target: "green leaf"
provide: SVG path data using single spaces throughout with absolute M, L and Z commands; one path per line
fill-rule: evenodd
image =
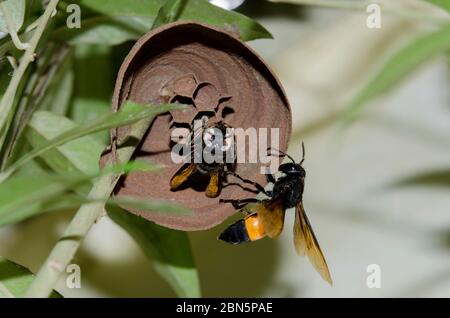
M 91 136 L 85 136 L 54 148 L 45 153 L 41 157 L 53 170 L 59 173 L 72 172 L 82 172 L 85 174 L 94 174 L 98 172 L 99 168 L 99 159 L 104 147 L 101 143 Z M 66 117 L 45 111 L 36 111 L 33 115 L 29 123 L 26 135 L 28 141 L 36 150 L 49 143 L 49 141 L 66 132 L 78 126 L 75 123 Z
M 103 174 L 107 173 L 122 174 L 126 174 L 134 171 L 151 172 L 155 172 L 162 168 L 162 166 L 160 165 L 144 161 L 129 161 L 129 162 L 110 165 L 106 166 L 101 172 Z
M 93 12 L 107 16 L 115 16 L 119 15 L 128 16 L 155 17 L 160 7 L 164 4 L 166 0 L 123 0 L 125 1 L 107 0 L 100 1 L 94 0 L 78 0 L 72 2 L 80 4 L 83 7 Z
M 47 48 L 48 54 L 44 55 L 35 64 L 34 70 L 28 70 L 25 74 L 19 85 L 18 90 L 15 95 L 13 104 L 3 130 L 2 144 L 0 156 L 0 170 L 2 170 L 22 154 L 20 149 L 23 149 L 25 140 L 21 137 L 32 113 L 38 106 L 42 96 L 44 96 L 48 83 L 52 81 L 53 73 L 49 68 L 49 57 L 54 51 L 52 45 Z
M 131 208 L 138 209 L 147 213 L 149 213 L 179 215 L 188 215 L 191 213 L 188 209 L 176 204 L 155 199 L 151 200 L 125 196 L 105 198 L 89 198 L 84 195 L 75 195 L 70 193 L 63 196 L 60 196 L 45 203 L 41 212 L 47 212 L 56 210 L 76 208 L 83 204 L 90 203 L 97 203 L 106 202 L 106 208 L 116 208 L 120 206 L 125 206 Z
M 4 32 L 9 34 L 13 43 L 17 48 L 21 50 L 25 50 L 30 45 L 27 43 L 23 43 L 20 39 L 17 33 L 22 26 L 24 21 L 25 13 L 25 0 L 7 0 L 0 2 L 0 31 Z
M 35 277 L 27 268 L 12 262 L 0 256 L 0 298 L 24 297 L 26 291 Z M 49 296 L 53 298 L 62 296 L 56 292 L 53 292 L 51 296 Z
M 439 53 L 444 52 L 450 48 L 450 25 L 447 25 L 438 31 L 428 34 L 417 39 L 412 43 L 401 49 L 389 59 L 371 81 L 368 82 L 350 104 L 346 113 L 344 116 L 347 121 L 351 121 L 369 100 L 384 92 L 400 82 L 407 74 L 432 57 Z
M 179 297 L 201 297 L 199 278 L 197 270 L 194 263 L 189 239 L 186 233 L 184 232 L 164 228 L 135 215 L 116 208 L 108 208 L 108 215 L 119 225 L 126 230 L 135 241 L 139 244 L 145 255 L 152 259 L 155 270 L 171 285 Z
M 152 118 L 161 113 L 163 113 L 173 109 L 181 109 L 182 105 L 173 104 L 154 106 L 150 105 L 144 106 L 130 102 L 126 102 L 121 108 L 119 112 L 112 113 L 86 123 L 80 124 L 71 129 L 68 130 L 54 138 L 40 147 L 35 149 L 23 156 L 10 166 L 2 173 L 0 175 L 0 182 L 4 181 L 7 178 L 18 168 L 28 161 L 41 155 L 50 150 L 74 140 L 102 130 L 116 127 L 129 125 L 146 118 Z
M 36 160 L 32 160 L 25 164 L 17 171 L 16 176 L 33 176 L 38 178 L 47 175 L 48 171 L 47 167 L 42 163 L 35 159 Z
M 113 67 L 114 61 L 111 53 L 112 47 L 92 45 L 78 45 L 75 49 L 74 59 L 75 73 L 75 81 L 77 84 L 73 96 L 73 101 L 69 116 L 77 123 L 83 123 L 94 119 L 104 115 L 110 112 L 111 100 L 111 93 L 114 89 L 114 84 L 116 73 Z M 109 131 L 105 130 L 95 134 L 93 136 L 99 139 L 105 145 L 109 143 Z M 100 85 L 92 85 L 92 83 L 103 83 Z
M 158 12 L 157 16 L 152 25 L 152 29 L 154 29 L 165 24 L 173 22 L 178 20 L 184 8 L 187 3 L 187 0 L 168 0 L 162 6 Z
M 94 0 L 79 0 L 74 2 L 82 5 L 82 12 L 91 12 L 90 16 L 83 20 L 81 29 L 68 29 L 64 26 L 55 31 L 55 36 L 61 40 L 68 41 L 72 44 L 91 43 L 115 45 L 131 39 L 136 39 L 149 30 L 160 9 L 167 2 L 163 0 L 129 0 L 125 1 L 107 0 L 100 1 Z M 257 22 L 239 13 L 225 10 L 211 4 L 205 0 L 187 0 L 177 20 L 188 21 L 195 21 L 236 30 L 240 35 L 241 39 L 247 41 L 262 38 L 272 38 L 271 34 Z
M 10 30 L 11 31 L 16 33 L 22 26 L 24 21 L 25 11 L 25 0 L 6 0 L 1 2 L 0 3 L 0 31 L 8 34 Z M 6 18 L 10 19 L 12 26 L 12 30 L 8 27 Z
M 97 118 L 103 117 L 109 113 L 111 108 L 111 103 L 110 99 L 99 99 L 87 97 L 79 96 L 74 96 L 70 113 L 70 117 L 75 123 L 79 124 L 94 120 Z M 94 138 L 105 147 L 110 143 L 110 133 L 107 129 L 96 133 L 92 134 L 93 139 Z
M 183 10 L 178 19 L 182 21 L 197 21 L 203 23 L 235 29 L 237 30 L 241 39 L 245 41 L 248 41 L 261 38 L 272 38 L 272 36 L 265 28 L 255 21 L 239 13 L 223 9 L 211 4 L 207 1 L 203 0 L 188 0 Z
M 450 170 L 444 170 L 434 171 L 424 173 L 401 180 L 395 183 L 394 185 L 403 187 L 410 186 L 425 186 L 442 187 L 446 187 L 446 188 L 450 187 Z
M 45 213 L 71 210 L 76 209 L 84 204 L 95 203 L 104 203 L 106 200 L 106 206 L 108 209 L 117 208 L 124 206 L 141 210 L 147 213 L 178 215 L 187 215 L 191 212 L 178 205 L 158 200 L 139 199 L 132 197 L 123 197 L 101 198 L 92 199 L 85 196 L 68 193 L 60 193 L 57 195 L 53 196 L 49 199 L 40 201 L 39 203 L 22 209 L 13 215 L 11 211 L 0 214 L 0 227 L 5 225 L 18 223 L 32 217 Z
M 97 16 L 82 20 L 82 28 L 78 29 L 70 29 L 63 27 L 55 31 L 52 35 L 54 39 L 61 41 L 66 41 L 70 44 L 75 45 L 83 44 L 110 45 L 115 45 L 138 38 L 150 29 L 152 21 L 141 17 L 116 16 L 112 17 L 106 16 Z
M 7 61 L 4 61 L 5 64 L 0 64 L 0 101 L 3 97 L 3 93 L 4 94 L 11 78 L 8 73 L 9 73 L 13 70 L 12 69 Z
M 89 178 L 80 176 L 68 175 L 64 176 L 46 175 L 38 178 L 34 176 L 17 176 L 6 181 L 0 185 L 0 226 L 19 222 L 29 217 L 38 213 L 42 210 L 44 204 L 50 200 L 59 196 L 76 185 L 89 180 Z
M 100 175 L 112 173 L 127 173 L 133 171 L 155 171 L 158 166 L 144 162 L 136 162 L 132 161 L 125 164 L 119 164 L 107 167 L 99 173 L 87 176 L 80 174 L 67 173 L 62 175 L 48 174 L 20 174 L 13 177 L 0 184 L 0 227 L 9 224 L 14 224 L 33 216 L 46 212 L 64 208 L 73 208 L 87 202 L 94 202 L 83 196 L 76 196 L 68 191 L 83 185 L 87 184 Z M 150 211 L 160 212 L 165 208 L 164 212 L 171 213 L 187 213 L 186 210 L 176 206 L 157 201 L 153 202 L 144 202 L 141 200 L 133 198 L 117 199 L 114 198 L 110 200 L 109 205 L 113 205 L 124 204 Z M 95 202 L 99 201 L 104 202 L 105 198 L 96 198 Z
M 450 12 L 450 1 L 448 0 L 426 0 L 429 2 L 446 10 Z
M 72 97 L 74 86 L 74 72 L 73 67 L 72 54 L 68 52 L 68 56 L 64 60 L 59 67 L 48 88 L 43 99 L 40 104 L 39 109 L 51 111 L 57 114 L 66 115 L 69 109 Z

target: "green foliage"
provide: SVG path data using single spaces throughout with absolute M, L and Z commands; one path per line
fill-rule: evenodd
M 111 217 L 134 237 L 146 255 L 152 259 L 156 270 L 174 289 L 179 296 L 200 297 L 199 282 L 187 235 L 181 232 L 165 229 L 129 213 L 119 211 L 118 206 L 126 206 L 155 213 L 190 213 L 182 207 L 157 200 L 145 201 L 134 198 L 93 197 L 87 194 L 89 184 L 95 183 L 91 191 L 108 194 L 108 189 L 99 189 L 100 185 L 106 186 L 107 179 L 97 177 L 108 173 L 119 174 L 129 171 L 148 169 L 148 164 L 136 162 L 130 166 L 108 167 L 105 171 L 99 172 L 98 158 L 109 142 L 108 129 L 126 125 L 133 125 L 179 106 L 169 105 L 144 107 L 128 102 L 116 113 L 109 112 L 116 71 L 129 45 L 122 48 L 117 45 L 136 39 L 153 28 L 176 20 L 190 20 L 236 30 L 244 40 L 271 37 L 270 33 L 256 22 L 238 13 L 224 10 L 210 4 L 204 0 L 171 1 L 159 0 L 106 0 L 50 1 L 49 5 L 59 7 L 58 13 L 53 17 L 49 6 L 42 17 L 41 3 L 27 7 L 24 0 L 9 0 L 1 3 L 0 30 L 12 35 L 0 41 L 0 94 L 3 113 L 0 119 L 0 148 L 3 159 L 0 170 L 0 226 L 16 223 L 45 212 L 78 208 L 88 204 L 105 202 Z M 82 29 L 68 29 L 66 25 L 66 7 L 73 3 L 80 4 Z M 21 54 L 16 48 L 25 49 L 22 42 L 32 41 L 33 45 L 25 60 L 20 60 Z M 5 59 L 6 55 L 17 57 L 20 72 L 14 71 Z M 31 66 L 34 51 L 39 53 L 37 67 Z M 22 284 L 21 295 L 34 278 L 28 273 L 27 284 Z M 6 279 L 10 279 L 9 272 L 5 270 Z M 95 210 L 85 209 L 87 214 Z M 52 27 L 46 25 L 51 19 Z
M 83 28 L 77 29 L 68 29 L 64 26 L 54 32 L 53 37 L 55 40 L 62 41 L 68 41 L 68 43 L 73 45 L 88 44 L 92 44 L 115 45 L 120 44 L 129 40 L 137 39 L 149 29 L 149 24 L 145 19 L 144 21 L 140 18 L 132 18 L 120 16 L 111 17 L 109 16 L 97 16 L 83 21 Z
M 85 174 L 93 174 L 98 172 L 98 159 L 103 149 L 103 145 L 97 140 L 90 135 L 88 135 L 64 144 L 58 147 L 54 147 L 46 153 L 41 153 L 41 158 L 55 171 L 59 173 L 83 172 Z M 68 118 L 52 112 L 44 111 L 36 111 L 30 121 L 26 137 L 30 145 L 35 149 L 41 149 L 53 139 L 59 135 L 69 130 L 76 131 L 78 127 L 75 123 Z
M 39 109 L 43 110 L 47 110 L 60 115 L 66 115 L 70 107 L 74 89 L 75 74 L 73 67 L 73 58 L 71 53 L 68 53 L 66 57 L 59 66 L 52 80 L 49 84 L 46 94 L 45 94 L 41 103 Z
M 178 20 L 184 8 L 188 2 L 187 0 L 168 0 L 163 4 L 159 10 L 158 14 L 153 23 L 152 29 L 154 29 L 165 24 L 173 22 Z
M 14 32 L 18 32 L 22 26 L 24 21 L 25 11 L 25 0 L 5 0 L 0 3 L 0 31 L 5 33 Z
M 89 122 L 77 125 L 70 129 L 61 132 L 54 138 L 44 143 L 39 147 L 26 154 L 15 162 L 3 172 L 0 175 L 0 183 L 7 178 L 17 169 L 24 164 L 54 148 L 74 140 L 94 133 L 103 130 L 132 124 L 148 117 L 153 117 L 162 112 L 166 112 L 173 109 L 182 108 L 178 104 L 143 107 L 135 103 L 128 102 L 123 105 L 120 111 L 114 113 L 110 113 Z
M 446 0 L 427 0 L 428 2 L 433 3 L 433 4 L 442 8 L 450 12 L 450 1 Z
M 10 298 L 23 297 L 26 291 L 33 280 L 34 276 L 28 269 L 22 266 L 8 260 L 0 256 L 0 298 Z M 51 296 L 53 298 L 60 298 L 61 296 L 57 292 L 53 292 Z
M 187 20 L 218 26 L 238 32 L 243 41 L 272 37 L 270 33 L 257 22 L 241 14 L 216 7 L 204 0 L 67 0 L 35 1 L 31 4 L 24 0 L 7 0 L 0 3 L 0 31 L 8 34 L 0 43 L 0 160 L 4 159 L 0 165 L 0 226 L 17 223 L 45 212 L 82 208 L 88 205 L 106 206 L 110 217 L 127 231 L 151 260 L 156 270 L 181 297 L 197 297 L 201 296 L 199 277 L 193 258 L 188 236 L 183 232 L 167 229 L 120 209 L 121 205 L 156 213 L 188 214 L 185 208 L 159 200 L 145 201 L 134 198 L 109 197 L 110 189 L 101 189 L 104 196 L 94 197 L 87 195 L 91 186 L 94 191 L 104 175 L 140 170 L 155 172 L 158 167 L 141 162 L 109 167 L 101 173 L 98 163 L 100 155 L 109 142 L 108 129 L 126 125 L 135 125 L 180 105 L 143 106 L 127 102 L 118 113 L 110 113 L 111 98 L 116 74 L 121 62 L 131 45 L 130 40 L 135 40 L 151 29 L 172 21 Z M 408 74 L 438 53 L 448 52 L 450 45 L 450 25 L 440 25 L 439 30 L 423 36 L 397 52 L 390 58 L 371 81 L 367 83 L 348 107 L 347 118 L 355 118 L 358 112 L 371 100 L 395 86 Z M 0 296 L 23 296 L 35 277 L 27 270 L 0 257 Z M 419 184 L 448 185 L 448 172 L 429 173 L 406 181 L 404 185 Z M 68 29 L 66 25 L 66 6 L 73 3 L 80 4 L 82 29 Z M 320 1 L 323 6 L 346 8 L 342 1 Z M 446 0 L 427 0 L 444 9 L 450 11 L 450 3 Z M 43 5 L 58 5 L 58 14 L 52 18 L 52 9 Z M 352 0 L 350 9 L 366 8 Z M 289 1 L 313 5 L 311 1 Z M 333 113 L 330 123 L 340 116 Z M 14 69 L 8 61 L 19 63 Z M 33 62 L 35 52 L 38 58 Z
M 443 170 L 424 172 L 418 175 L 414 176 L 395 182 L 394 186 L 405 187 L 420 186 L 450 188 L 450 169 L 443 169 Z
M 46 211 L 45 205 L 53 199 L 58 198 L 69 189 L 88 179 L 84 176 L 76 175 L 57 176 L 49 175 L 38 177 L 32 176 L 24 176 L 12 178 L 6 181 L 0 185 L 0 226 L 7 224 L 13 224 L 21 221 L 33 215 Z
M 72 44 L 87 43 L 119 44 L 127 40 L 136 38 L 149 30 L 158 14 L 161 7 L 166 4 L 166 0 L 121 0 L 123 1 L 109 0 L 100 1 L 94 0 L 80 0 L 74 2 L 80 4 L 83 12 L 90 12 L 91 14 L 87 19 L 82 21 L 84 27 L 80 29 L 68 30 L 62 27 L 56 31 L 58 39 L 68 39 Z M 256 22 L 238 13 L 225 10 L 217 7 L 204 0 L 185 0 L 181 2 L 181 8 L 180 13 L 175 16 L 178 20 L 187 20 L 210 24 L 225 27 L 233 27 L 238 30 L 241 38 L 246 41 L 262 38 L 271 38 L 270 34 L 266 29 Z M 173 8 L 166 7 L 165 10 L 173 11 Z
M 155 269 L 173 288 L 180 297 L 200 297 L 200 289 L 198 273 L 192 255 L 189 240 L 186 233 L 161 227 L 140 217 L 134 215 L 117 208 L 110 208 L 107 213 L 115 222 L 125 229 L 141 248 L 144 253 L 152 260 Z
M 4 64 L 0 64 L 0 99 L 2 98 L 10 79 L 10 78 L 8 75 L 11 69 L 9 65 L 2 63 Z
M 13 224 L 35 215 L 50 211 L 73 208 L 85 203 L 108 201 L 108 206 L 124 205 L 152 212 L 169 213 L 189 213 L 183 208 L 175 205 L 157 201 L 140 200 L 133 198 L 100 198 L 92 199 L 87 197 L 82 193 L 79 195 L 74 195 L 72 191 L 79 192 L 79 185 L 88 183 L 94 180 L 99 176 L 112 173 L 128 173 L 134 171 L 155 171 L 159 167 L 143 162 L 130 162 L 128 163 L 115 165 L 104 169 L 103 171 L 88 175 L 77 173 L 66 173 L 62 174 L 42 173 L 37 177 L 33 174 L 24 174 L 11 178 L 0 184 L 0 227 L 9 224 Z
M 75 122 L 80 123 L 86 122 L 104 115 L 110 111 L 111 99 L 111 92 L 113 92 L 116 73 L 115 69 L 110 68 L 114 63 L 112 55 L 113 50 L 110 46 L 88 45 L 79 45 L 74 48 L 73 60 L 74 76 L 75 85 L 72 98 L 72 104 L 69 110 L 69 115 Z M 104 131 L 94 134 L 105 146 L 109 143 L 109 131 Z M 92 85 L 92 83 L 101 83 L 101 85 Z
M 427 61 L 432 57 L 439 53 L 443 53 L 450 49 L 450 25 L 447 25 L 438 31 L 430 33 L 415 40 L 410 44 L 396 52 L 382 67 L 372 80 L 367 83 L 354 99 L 348 107 L 346 118 L 348 120 L 354 119 L 356 115 L 367 102 L 373 98 L 385 92 L 401 81 L 408 74 L 414 70 L 420 65 Z

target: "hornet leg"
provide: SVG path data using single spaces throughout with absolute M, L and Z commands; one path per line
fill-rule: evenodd
M 242 208 L 249 203 L 256 203 L 261 201 L 255 198 L 248 198 L 246 199 L 220 199 L 220 202 L 227 203 L 231 203 L 235 209 L 240 209 Z
M 243 182 L 249 184 L 253 185 L 257 190 L 261 192 L 270 197 L 269 193 L 265 190 L 263 186 L 258 183 L 248 179 L 245 179 L 238 175 L 237 173 L 233 172 L 228 172 L 226 173 L 234 176 Z

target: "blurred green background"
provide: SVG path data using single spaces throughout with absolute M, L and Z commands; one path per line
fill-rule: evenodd
M 207 231 L 189 233 L 203 297 L 450 297 L 450 62 L 448 31 L 444 42 L 424 41 L 403 51 L 420 38 L 449 27 L 450 19 L 446 2 L 412 0 L 382 1 L 382 28 L 368 29 L 366 22 L 368 15 L 362 1 L 352 7 L 342 7 L 342 1 L 307 1 L 310 5 L 248 0 L 236 10 L 256 20 L 272 33 L 274 39 L 261 39 L 248 42 L 268 63 L 280 79 L 288 95 L 292 109 L 294 131 L 289 149 L 294 158 L 301 158 L 301 140 L 305 142 L 307 151 L 304 166 L 307 172 L 304 202 L 311 222 L 327 259 L 334 282 L 333 288 L 324 283 L 306 259 L 296 256 L 292 242 L 293 213 L 287 213 L 285 230 L 278 240 L 265 239 L 246 246 L 229 246 L 217 241 L 216 237 L 232 220 Z M 167 283 L 153 269 L 151 262 L 124 230 L 105 216 L 94 225 L 72 263 L 80 264 L 82 271 L 82 289 L 67 289 L 63 276 L 55 289 L 67 297 L 163 297 L 176 295 Z M 132 44 L 132 40 L 112 45 L 80 44 L 70 47 L 63 64 L 69 69 L 54 85 L 67 92 L 67 109 L 51 111 L 65 113 L 78 124 L 108 112 L 115 76 L 122 59 Z M 42 215 L 0 228 L 0 255 L 37 272 L 73 215 L 74 210 Z M 369 264 L 378 264 L 381 269 L 381 288 L 368 288 L 366 284 Z M 11 73 L 4 51 L 2 55 L 0 74 Z M 99 132 L 98 139 L 107 142 L 107 132 Z M 46 105 L 50 107 L 56 96 L 51 94 Z M 399 52 L 404 52 L 397 60 L 391 60 Z M 430 52 L 421 52 L 427 44 Z M 361 105 L 361 112 L 352 112 Z

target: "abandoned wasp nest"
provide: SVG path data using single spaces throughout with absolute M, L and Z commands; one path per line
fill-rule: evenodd
M 112 108 L 116 112 L 126 100 L 144 104 L 156 104 L 177 102 L 188 105 L 187 111 L 174 111 L 160 115 L 154 120 L 135 155 L 135 159 L 148 161 L 166 166 L 161 173 L 141 172 L 133 172 L 126 176 L 116 189 L 115 195 L 164 200 L 182 205 L 193 212 L 188 215 L 157 214 L 124 207 L 129 211 L 163 226 L 183 230 L 201 230 L 210 228 L 220 223 L 236 211 L 231 205 L 219 202 L 220 199 L 236 199 L 255 195 L 238 186 L 231 184 L 224 187 L 217 198 L 207 198 L 204 188 L 193 185 L 178 191 L 170 191 L 170 180 L 183 164 L 175 164 L 171 158 L 172 141 L 170 132 L 177 127 L 190 127 L 192 120 L 206 113 L 213 113 L 214 120 L 221 121 L 234 128 L 279 128 L 279 147 L 282 152 L 286 150 L 291 130 L 291 117 L 290 108 L 283 89 L 275 76 L 256 53 L 233 35 L 224 30 L 202 24 L 190 22 L 179 22 L 165 25 L 146 34 L 136 43 L 124 61 L 119 72 L 114 92 Z M 260 163 L 237 163 L 235 171 L 241 175 L 266 185 L 265 176 L 260 173 Z M 127 133 L 127 126 L 116 130 L 119 139 Z M 245 152 L 250 147 L 247 142 Z

